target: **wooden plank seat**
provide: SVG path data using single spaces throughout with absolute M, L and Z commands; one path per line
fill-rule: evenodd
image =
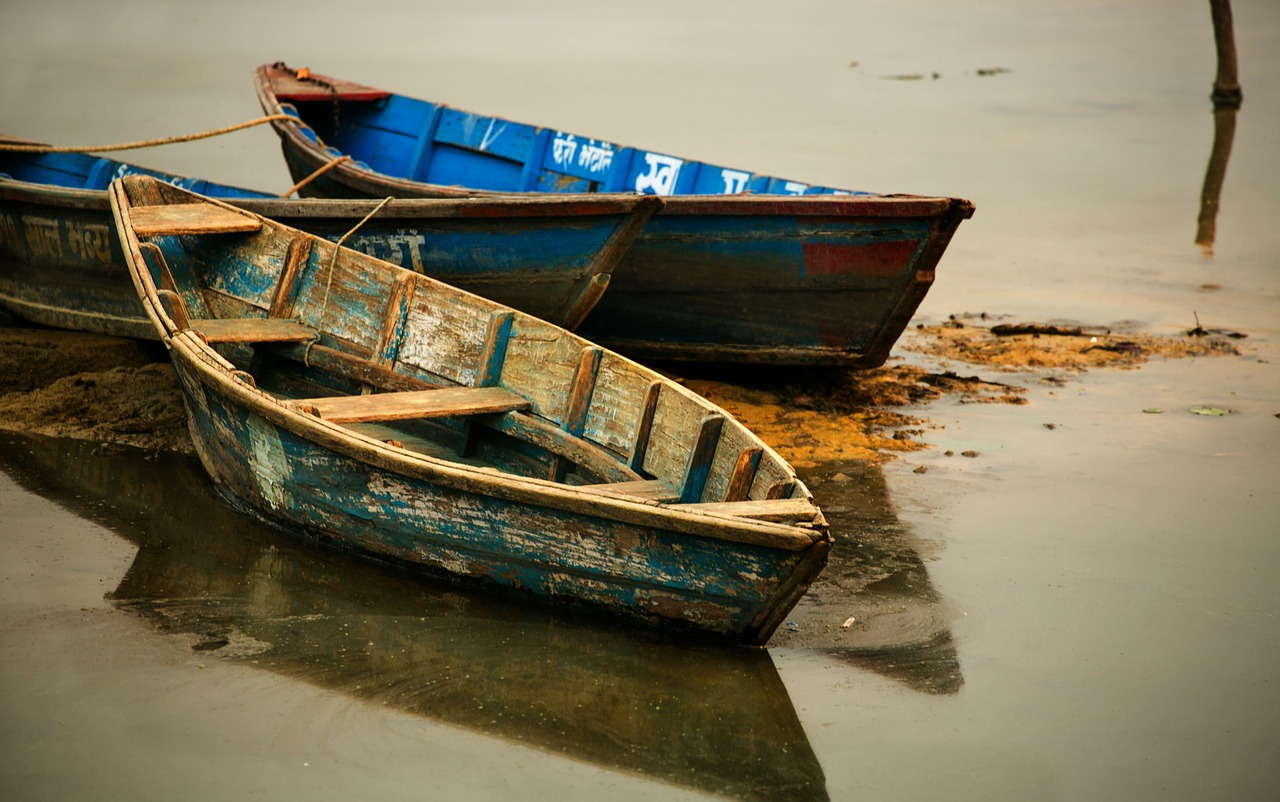
M 302 399 L 285 402 L 286 406 L 337 423 L 414 419 L 499 413 L 528 409 L 531 405 L 527 399 L 501 387 L 453 387 L 439 389 Z
M 255 232 L 261 228 L 261 220 L 254 216 L 206 203 L 135 206 L 129 211 L 133 227 L 138 236 L 160 236 L 196 234 Z
M 811 521 L 816 517 L 818 509 L 810 500 L 802 498 L 796 499 L 776 499 L 727 502 L 694 503 L 682 505 L 682 509 L 695 512 L 705 512 L 777 522 L 788 522 Z
M 207 343 L 231 343 L 306 342 L 316 338 L 318 331 L 294 319 L 284 318 L 218 318 L 189 320 L 189 328 L 200 334 Z
M 617 495 L 651 501 L 664 502 L 673 502 L 678 500 L 680 496 L 679 491 L 667 483 L 657 479 L 616 482 L 579 486 L 578 489 L 588 492 L 603 495 Z

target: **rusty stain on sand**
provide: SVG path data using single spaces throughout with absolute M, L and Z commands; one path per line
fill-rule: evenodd
M 927 420 L 901 410 L 948 396 L 965 403 L 1026 403 L 1024 386 L 962 373 L 966 367 L 937 373 L 901 360 L 887 366 L 866 371 L 826 371 L 801 381 L 739 383 L 693 378 L 683 384 L 720 405 L 799 469 L 848 460 L 880 461 L 927 447 L 919 438 L 933 425 Z M 0 328 L 0 428 L 191 453 L 192 447 L 184 424 L 180 392 L 163 354 L 131 341 L 97 335 L 30 329 Z M 1089 328 L 1076 337 L 1068 334 L 994 334 L 985 314 L 977 325 L 970 316 L 955 316 L 946 324 L 909 329 L 898 343 L 898 350 L 1005 373 L 1048 372 L 1053 380 L 1098 368 L 1134 369 L 1152 358 L 1174 358 L 1240 354 L 1231 338 L 1211 334 L 1167 336 Z

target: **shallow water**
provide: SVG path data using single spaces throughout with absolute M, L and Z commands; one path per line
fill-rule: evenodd
M 729 657 L 369 573 L 227 518 L 186 467 L 168 464 L 110 511 L 67 470 L 104 461 L 117 479 L 155 466 L 119 457 L 26 458 L 1 480 L 0 797 L 16 798 L 220 799 L 256 791 L 269 798 L 421 797 L 424 788 L 446 798 L 771 798 L 770 788 L 830 799 L 1005 798 L 1184 799 L 1265 797 L 1280 779 L 1278 576 L 1280 357 L 1280 134 L 1280 7 L 1266 0 L 1234 3 L 1244 95 L 1223 185 L 1211 257 L 1196 243 L 1201 191 L 1214 143 L 1212 38 L 1206 4 L 1065 2 L 655 3 L 627 7 L 565 2 L 537 7 L 501 0 L 478 4 L 390 3 L 356 17 L 347 5 L 225 2 L 212 11 L 156 2 L 30 4 L 5 10 L 0 39 L 0 131 L 80 146 L 210 129 L 259 115 L 248 77 L 257 64 L 281 59 L 419 97 L 804 180 L 879 191 L 968 196 L 978 207 L 944 257 L 919 320 L 981 310 L 1019 320 L 1136 323 L 1163 334 L 1202 323 L 1249 333 L 1243 357 L 1151 363 L 1135 371 L 1093 371 L 1057 387 L 1029 375 L 996 377 L 1030 386 L 1025 407 L 934 404 L 928 450 L 864 474 L 836 465 L 806 475 L 837 526 L 864 534 L 823 579 L 837 591 L 807 600 L 767 651 Z M 205 142 L 125 155 L 138 163 L 281 192 L 290 185 L 273 133 L 259 129 Z M 172 531 L 174 510 L 198 509 L 210 532 Z M 1224 418 L 1189 414 L 1197 403 L 1232 409 Z M 856 623 L 831 633 L 821 623 L 847 616 Z

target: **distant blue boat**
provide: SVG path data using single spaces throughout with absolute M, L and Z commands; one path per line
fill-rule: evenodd
M 667 202 L 624 256 L 605 295 L 579 328 L 585 336 L 634 357 L 789 364 L 839 364 L 865 368 L 882 364 L 933 281 L 935 267 L 960 222 L 973 214 L 973 204 L 957 198 L 881 195 L 808 184 L 465 111 L 278 64 L 257 69 L 257 91 L 264 111 L 298 118 L 274 123 L 292 176 L 310 180 L 300 192 L 317 197 L 459 197 L 518 192 L 548 195 L 623 192 L 663 195 Z
M 228 201 L 262 215 L 336 242 L 378 205 L 370 200 L 281 199 L 264 193 L 171 174 L 86 154 L 35 154 L 0 151 L 0 308 L 20 319 L 61 328 L 140 338 L 157 337 L 130 282 L 105 191 L 111 180 L 127 175 L 149 175 L 175 186 Z M 406 199 L 391 201 L 344 242 L 347 246 L 571 328 L 587 315 L 606 288 L 615 266 L 662 200 L 617 194 L 585 198 L 559 196 L 437 200 Z

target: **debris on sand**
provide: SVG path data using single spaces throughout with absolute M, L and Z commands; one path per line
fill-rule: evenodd
M 1116 332 L 1109 328 L 1028 323 L 989 326 L 969 323 L 953 315 L 952 320 L 940 325 L 919 325 L 899 344 L 904 350 L 1009 371 L 1050 368 L 1076 373 L 1103 367 L 1132 369 L 1156 357 L 1167 358 L 1220 355 L 1239 355 L 1239 350 L 1231 341 L 1235 337 L 1203 330 L 1180 336 L 1163 336 L 1139 332 Z

